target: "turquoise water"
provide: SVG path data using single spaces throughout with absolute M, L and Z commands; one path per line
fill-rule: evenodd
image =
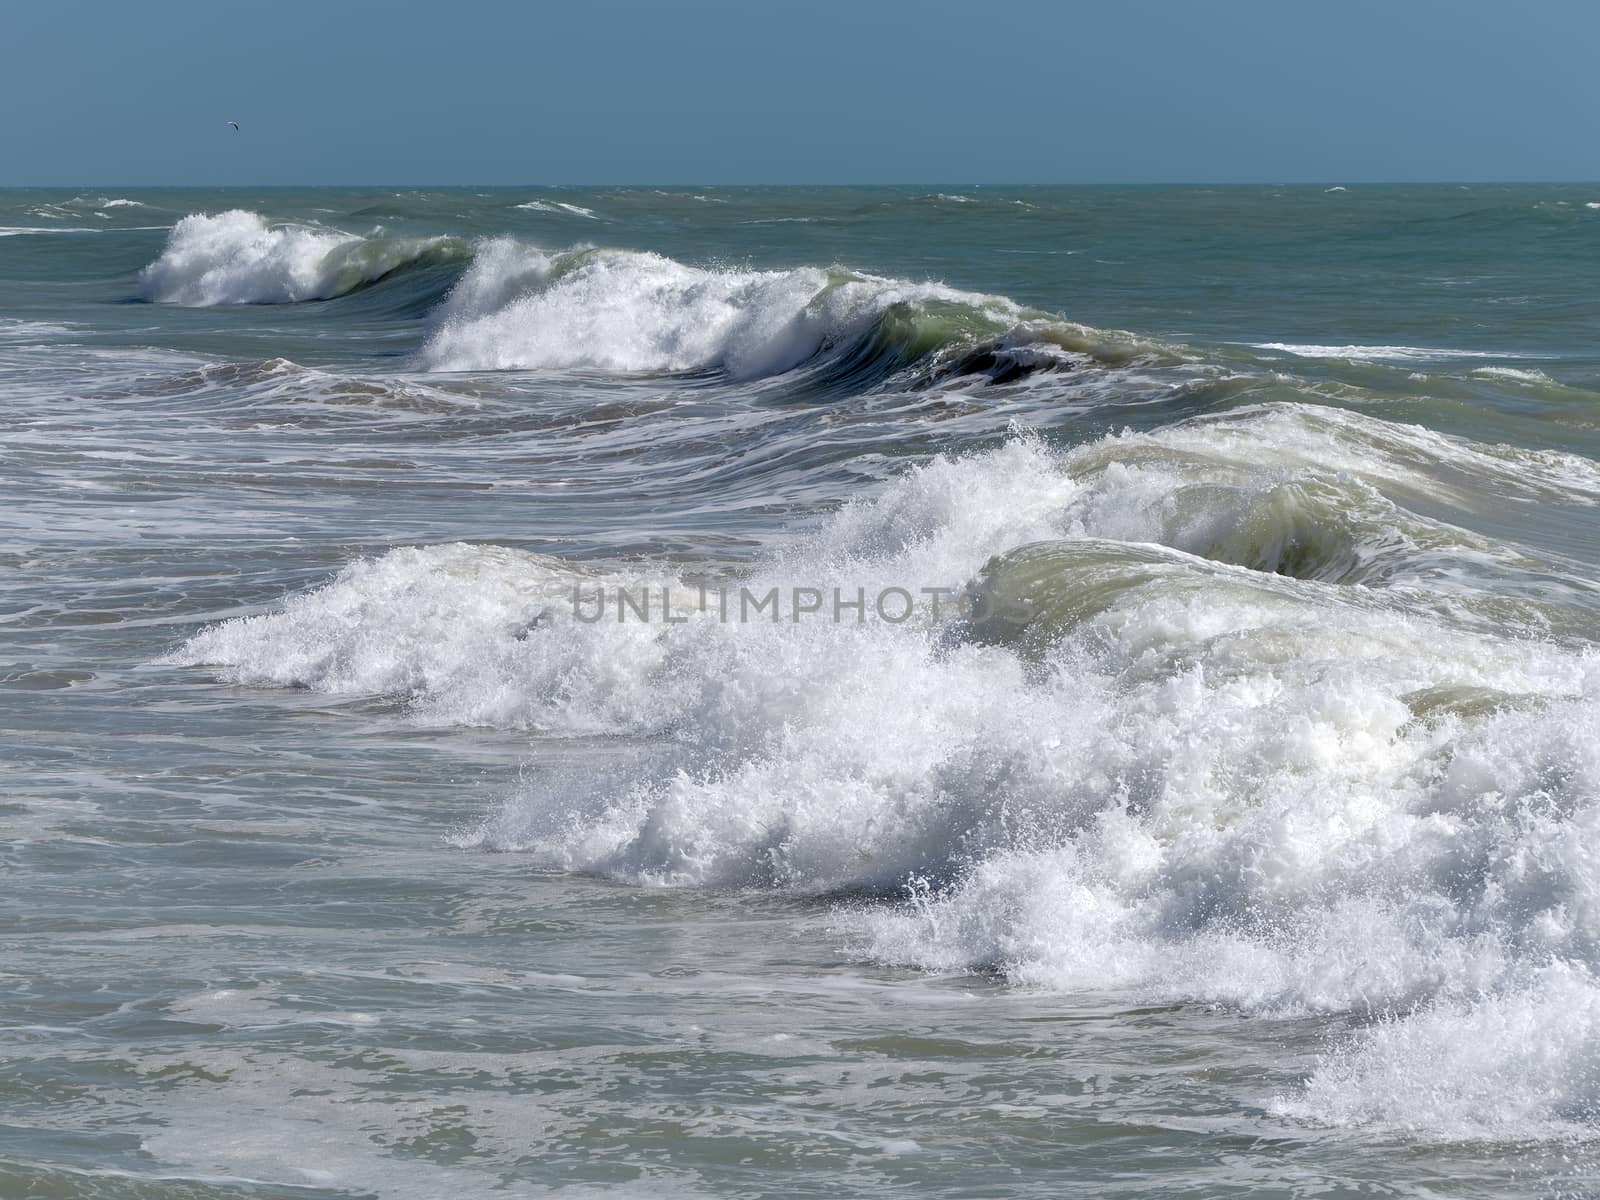
M 0 1195 L 157 1198 L 544 1195 L 1588 1195 L 1600 1180 L 1600 881 L 1593 864 L 1600 813 L 1600 186 L 1430 188 L 0 191 L 0 780 Z

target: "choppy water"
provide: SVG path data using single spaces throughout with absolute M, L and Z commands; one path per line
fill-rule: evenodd
M 1581 1195 L 1600 1185 L 1600 188 L 565 190 L 0 193 L 0 781 L 0 1196 L 164 1198 L 547 1195 Z

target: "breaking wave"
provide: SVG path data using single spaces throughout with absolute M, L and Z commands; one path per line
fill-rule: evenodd
M 933 373 L 984 374 L 1000 379 L 1091 360 L 1120 361 L 1154 350 L 1125 337 L 1067 323 L 999 297 L 963 292 L 940 284 L 888 279 L 836 267 L 762 271 L 696 268 L 653 253 L 588 248 L 552 254 L 508 238 L 485 243 L 439 313 L 439 325 L 420 353 L 426 367 L 440 371 L 577 368 L 634 373 L 718 371 L 741 381 L 772 376 L 806 365 L 828 365 L 858 386 L 919 364 Z
M 161 255 L 140 273 L 141 295 L 150 301 L 188 306 L 284 304 L 341 297 L 404 269 L 459 261 L 470 255 L 470 243 L 458 238 L 364 238 L 354 234 L 302 225 L 276 225 L 256 213 L 235 209 L 215 215 L 192 214 L 177 222 Z
M 650 748 L 603 773 L 543 769 L 458 839 L 462 845 L 521 852 L 546 865 L 657 885 L 774 886 L 837 899 L 841 934 L 870 959 L 940 971 L 996 971 L 1025 986 L 1124 991 L 1271 1012 L 1346 1011 L 1376 1020 L 1333 1049 L 1283 1111 L 1323 1122 L 1391 1123 L 1456 1136 L 1540 1135 L 1600 1114 L 1600 884 L 1591 865 L 1600 816 L 1600 661 L 1575 632 L 1597 605 L 1593 574 L 1471 531 L 1483 495 L 1512 493 L 1581 508 L 1600 500 L 1595 468 L 1567 456 L 1478 445 L 1338 410 L 1273 403 L 1056 452 L 1025 436 L 973 457 L 933 460 L 845 510 L 738 580 L 754 590 L 969 587 L 960 615 L 800 620 L 797 610 L 742 624 L 685 608 L 680 622 L 577 619 L 566 593 L 616 580 L 553 558 L 466 544 L 392 550 L 271 612 L 214 626 L 176 652 L 172 662 L 211 665 L 239 682 L 400 697 L 425 722 L 642 737 Z M 744 275 L 717 288 L 821 290 L 827 281 Z
M 653 253 L 588 247 L 552 252 L 505 237 L 473 244 L 457 238 L 372 238 L 313 226 L 272 223 L 258 214 L 236 210 L 215 215 L 192 214 L 174 226 L 163 253 L 140 274 L 141 295 L 150 301 L 190 306 L 294 303 L 345 296 L 412 268 L 466 266 L 458 278 L 400 292 L 396 316 L 429 316 L 430 330 L 417 356 L 422 368 L 438 372 L 575 369 L 634 374 L 714 372 L 744 382 L 803 369 L 815 387 L 860 391 L 894 380 L 915 388 L 958 377 L 1003 384 L 1042 371 L 1174 358 L 1174 351 L 1118 333 L 1081 326 L 1001 298 L 828 266 L 761 271 L 693 266 Z

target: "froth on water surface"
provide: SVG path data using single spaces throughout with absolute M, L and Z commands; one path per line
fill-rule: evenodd
M 1003 190 L 953 188 L 1 194 L 0 291 L 0 590 L 4 896 L 0 1194 L 77 1196 L 816 1195 L 1583 1195 L 1600 1186 L 1600 907 L 1593 845 L 1600 813 L 1600 445 L 1592 332 L 1593 216 L 1561 189 Z M 1404 271 L 1386 230 L 1411 229 Z

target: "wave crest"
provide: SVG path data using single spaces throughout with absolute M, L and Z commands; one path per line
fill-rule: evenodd
M 439 264 L 466 258 L 471 246 L 458 238 L 365 238 L 345 232 L 298 225 L 274 225 L 261 215 L 241 209 L 215 214 L 191 214 L 176 224 L 160 257 L 140 273 L 141 294 L 149 301 L 195 307 L 246 304 L 281 304 L 328 299 L 350 293 L 404 268 Z
M 694 267 L 654 253 L 586 248 L 552 254 L 506 238 L 485 242 L 441 310 L 439 325 L 422 350 L 423 364 L 436 371 L 581 368 L 632 373 L 719 371 L 740 380 L 768 377 L 814 362 L 865 385 L 922 363 L 942 378 L 953 372 L 1007 380 L 1043 367 L 1070 365 L 1087 357 L 1117 362 L 1145 350 L 1127 338 L 1061 322 L 1002 297 L 964 292 L 938 283 L 897 280 L 834 267 L 763 270 Z
M 1472 613 L 1521 564 L 1498 561 L 1477 536 L 1399 507 L 1412 495 L 1467 513 L 1462 462 L 1493 465 L 1502 453 L 1362 416 L 1294 406 L 1263 406 L 1054 453 L 1030 439 L 906 472 L 873 501 L 849 506 L 749 581 L 879 586 L 955 583 L 976 570 L 996 599 L 990 620 L 844 623 L 578 622 L 547 596 L 577 578 L 569 564 L 488 546 L 395 550 L 272 612 L 201 633 L 169 661 L 216 665 L 239 681 L 404 696 L 423 720 L 649 738 L 649 746 L 597 774 L 590 763 L 527 780 L 460 844 L 526 852 L 543 865 L 666 884 L 788 887 L 810 894 L 900 895 L 899 906 L 850 906 L 839 917 L 864 957 L 936 970 L 994 970 L 1034 987 L 1108 989 L 1283 1012 L 1356 1010 L 1382 1018 L 1325 1059 L 1284 1112 L 1331 1121 L 1540 1135 L 1600 1110 L 1593 1074 L 1523 1055 L 1556 1018 L 1563 1052 L 1587 1063 L 1600 1056 L 1600 893 L 1587 851 L 1600 824 L 1600 659 L 1537 636 L 1543 596 L 1518 621 Z M 1522 488 L 1582 501 L 1588 491 L 1555 456 L 1523 456 Z

